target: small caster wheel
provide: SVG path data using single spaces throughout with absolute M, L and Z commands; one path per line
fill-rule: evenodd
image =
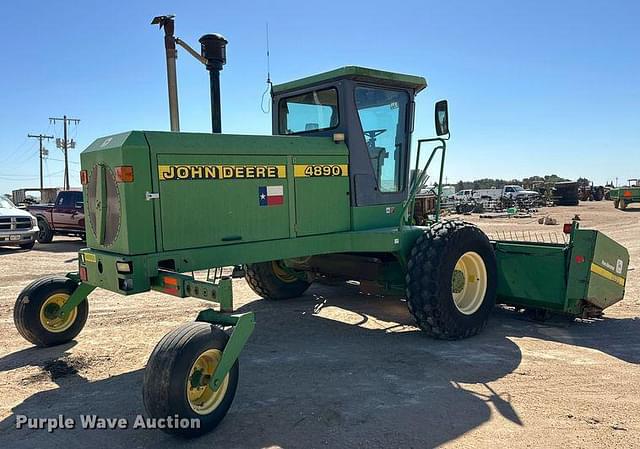
M 156 346 L 150 357 L 144 374 L 143 395 L 144 405 L 148 415 L 152 418 L 161 419 L 177 419 L 190 422 L 197 419 L 198 425 L 161 427 L 164 432 L 189 438 L 199 436 L 212 430 L 220 423 L 227 413 L 235 396 L 239 374 L 239 364 L 237 360 L 223 380 L 220 387 L 215 391 L 208 386 L 208 382 L 219 363 L 228 340 L 227 334 L 217 327 L 203 322 L 193 322 L 182 326 L 167 334 Z
M 18 331 L 26 340 L 40 347 L 48 347 L 62 344 L 70 341 L 78 335 L 85 325 L 88 314 L 88 303 L 86 299 L 77 306 L 64 318 L 58 316 L 58 312 L 78 286 L 76 282 L 62 276 L 47 276 L 33 282 L 23 289 L 16 301 L 14 309 L 14 322 Z

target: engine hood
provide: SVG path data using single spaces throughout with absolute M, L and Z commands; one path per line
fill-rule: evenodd
M 0 208 L 0 217 L 7 216 L 28 217 L 32 217 L 32 215 L 28 212 L 24 210 L 16 208 Z

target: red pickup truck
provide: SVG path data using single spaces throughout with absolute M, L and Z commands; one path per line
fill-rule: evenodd
M 27 207 L 27 210 L 36 217 L 39 230 L 37 238 L 39 243 L 50 243 L 55 235 L 68 235 L 79 236 L 85 239 L 85 223 L 83 197 L 82 191 L 60 191 L 58 194 L 54 204 L 36 204 Z

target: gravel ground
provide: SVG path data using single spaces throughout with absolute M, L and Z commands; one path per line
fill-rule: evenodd
M 609 201 L 541 210 L 535 217 L 549 214 L 562 223 L 579 213 L 583 227 L 600 229 L 627 247 L 632 256 L 625 300 L 607 310 L 604 320 L 574 323 L 559 318 L 542 324 L 528 320 L 520 314 L 497 308 L 487 329 L 477 337 L 455 343 L 430 340 L 414 327 L 403 301 L 360 294 L 356 286 L 313 286 L 302 299 L 272 303 L 258 299 L 242 280 L 233 281 L 240 310 L 255 310 L 259 323 L 240 360 L 241 372 L 238 392 L 228 416 L 214 433 L 186 442 L 149 429 L 106 430 L 65 429 L 56 431 L 15 429 L 16 415 L 45 418 L 91 415 L 132 419 L 143 411 L 141 394 L 143 367 L 156 342 L 171 329 L 194 318 L 203 304 L 150 293 L 127 298 L 103 290 L 92 293 L 88 324 L 75 342 L 54 348 L 36 349 L 20 337 L 13 325 L 12 312 L 15 299 L 22 287 L 41 274 L 66 272 L 76 269 L 76 253 L 82 242 L 58 237 L 53 244 L 36 246 L 31 252 L 0 248 L 0 447 L 144 447 L 245 448 L 276 447 L 397 448 L 454 447 L 470 448 L 499 447 L 640 447 L 640 276 L 637 269 L 640 258 L 640 207 L 618 212 Z M 484 219 L 467 215 L 463 219 L 477 223 L 487 232 L 561 232 L 561 226 L 543 226 L 534 219 Z

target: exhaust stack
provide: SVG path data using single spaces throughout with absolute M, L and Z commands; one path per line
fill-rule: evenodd
M 221 110 L 220 87 L 220 72 L 226 63 L 226 46 L 228 42 L 221 34 L 208 34 L 203 36 L 199 40 L 201 47 L 201 54 L 206 60 L 206 68 L 209 72 L 210 76 L 211 106 L 212 133 L 221 133 Z
M 177 52 L 175 43 L 174 30 L 174 15 L 167 15 L 154 17 L 151 24 L 157 24 L 160 28 L 164 28 L 165 36 L 164 38 L 166 57 L 168 89 L 170 117 L 170 127 L 172 132 L 180 132 L 178 102 L 177 85 L 176 66 Z

